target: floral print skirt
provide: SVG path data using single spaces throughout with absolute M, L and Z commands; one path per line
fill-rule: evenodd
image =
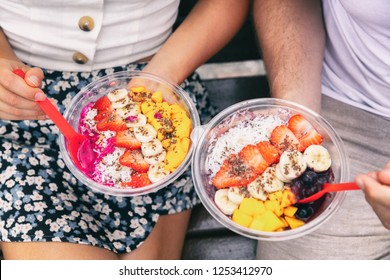
M 130 252 L 138 247 L 149 235 L 160 215 L 172 214 L 187 210 L 198 204 L 199 200 L 194 189 L 189 169 L 172 184 L 155 193 L 132 197 L 117 197 L 94 192 L 82 184 L 70 173 L 61 157 L 57 143 L 58 130 L 51 121 L 0 121 L 0 242 L 47 241 L 67 242 L 93 245 L 119 253 Z M 131 64 L 129 65 L 90 72 L 63 72 L 44 70 L 45 76 L 43 90 L 50 97 L 56 100 L 58 107 L 62 113 L 73 97 L 80 89 L 98 78 L 114 72 L 128 70 L 141 70 L 146 64 Z M 191 96 L 196 105 L 203 124 L 216 113 L 215 108 L 209 104 L 205 88 L 198 75 L 194 73 L 181 85 Z

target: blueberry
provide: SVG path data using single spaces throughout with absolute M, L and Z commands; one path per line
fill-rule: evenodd
M 318 179 L 318 175 L 313 171 L 306 171 L 301 177 L 302 183 L 303 181 L 304 186 L 309 187 L 313 186 L 317 181 Z
M 311 206 L 305 205 L 300 205 L 295 215 L 297 218 L 302 219 L 306 219 L 310 217 L 314 212 L 313 208 Z

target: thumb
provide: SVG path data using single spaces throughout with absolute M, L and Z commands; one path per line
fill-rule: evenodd
M 379 181 L 383 184 L 388 185 L 390 185 L 390 162 L 388 162 L 383 170 L 379 171 L 377 176 Z
M 39 68 L 38 68 L 34 67 L 36 68 L 31 68 L 25 72 L 25 80 L 28 85 L 32 87 L 40 88 L 42 84 L 42 81 L 44 76 L 43 71 Z

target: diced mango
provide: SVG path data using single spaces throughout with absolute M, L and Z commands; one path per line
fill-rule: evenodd
M 180 139 L 181 146 L 183 151 L 187 154 L 190 147 L 191 140 L 189 138 L 185 137 L 184 137 Z
M 161 103 L 163 99 L 163 96 L 161 91 L 156 91 L 152 94 L 151 98 L 154 102 L 159 103 Z
M 172 111 L 170 106 L 167 102 L 163 102 L 161 103 L 157 103 L 157 109 L 161 114 L 163 118 L 171 119 L 171 112 Z
M 131 87 L 131 91 L 135 93 L 138 93 L 147 91 L 145 87 L 143 86 L 140 86 L 136 87 Z
M 151 101 L 144 101 L 146 102 L 142 102 L 141 106 L 141 110 L 144 115 L 145 115 L 149 112 L 152 111 L 153 113 L 153 117 L 154 115 L 154 113 L 158 110 L 156 110 L 157 108 L 155 103 Z M 150 116 L 151 118 L 151 115 Z
M 283 214 L 286 216 L 290 217 L 294 217 L 295 214 L 298 209 L 297 207 L 293 206 L 289 206 L 285 208 L 284 207 Z
M 266 209 L 263 202 L 254 198 L 244 198 L 241 202 L 239 206 L 239 209 L 245 213 L 252 216 L 264 213 L 266 210 Z
M 187 116 L 186 111 L 179 105 L 175 103 L 170 105 L 171 110 L 171 114 L 173 115 L 177 115 L 177 117 L 183 116 Z
M 266 209 L 273 211 L 277 216 L 281 216 L 283 213 L 283 209 L 279 203 L 278 201 L 274 200 L 266 200 L 264 203 Z
M 286 188 L 283 192 L 282 201 L 281 200 L 281 205 L 283 208 L 291 205 L 295 203 L 296 203 L 296 198 L 294 194 L 291 190 L 287 189 Z
M 279 219 L 283 222 L 284 226 L 284 228 L 289 226 L 289 225 L 285 219 L 284 217 L 279 217 Z
M 253 219 L 253 217 L 244 212 L 239 209 L 235 209 L 232 216 L 232 220 L 237 223 L 245 227 L 249 227 Z
M 292 218 L 292 217 L 285 216 L 285 218 L 291 229 L 293 229 L 301 226 L 305 224 L 305 222 L 296 218 Z
M 284 227 L 284 224 L 274 212 L 270 210 L 266 210 L 266 212 L 265 212 L 259 216 L 255 216 L 254 220 L 258 219 L 262 219 L 265 221 L 265 225 L 263 230 L 266 231 L 272 232 Z
M 176 144 L 176 143 L 180 142 L 180 139 L 175 137 L 171 138 L 170 138 L 162 140 L 162 144 L 165 149 L 167 149 L 171 146 Z
M 266 225 L 266 221 L 260 218 L 256 218 L 252 220 L 249 226 L 249 228 L 261 231 L 264 231 L 264 229 Z
M 278 203 L 280 203 L 282 199 L 283 193 L 282 191 L 275 191 L 277 192 L 270 193 L 268 197 L 270 201 L 271 200 L 275 200 L 280 202 Z
M 182 148 L 181 143 L 176 143 L 178 144 L 173 145 L 168 148 L 167 153 L 165 159 L 165 170 L 172 172 L 182 163 L 185 158 L 187 154 Z
M 189 137 L 192 128 L 192 124 L 191 119 L 186 116 L 182 118 L 176 118 L 172 119 L 173 126 L 175 127 L 175 133 L 176 137 Z

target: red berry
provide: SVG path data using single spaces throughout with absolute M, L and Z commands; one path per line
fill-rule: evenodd
M 129 130 L 125 130 L 121 131 L 118 131 L 115 137 L 114 145 L 118 147 L 122 147 L 127 149 L 134 150 L 141 148 L 141 142 L 138 141 L 135 137 L 133 133 Z
M 282 125 L 275 127 L 271 134 L 270 138 L 270 142 L 278 149 L 279 153 L 280 154 L 281 154 L 286 150 L 299 150 L 299 148 L 300 144 L 298 140 L 291 130 L 285 125 Z
M 149 164 L 145 161 L 143 156 L 140 150 L 139 149 L 137 150 L 126 150 L 124 154 L 119 158 L 119 163 L 122 165 L 129 167 L 135 171 L 138 172 L 147 172 L 149 168 Z
M 143 187 L 151 184 L 151 182 L 149 178 L 148 177 L 147 173 L 135 173 L 131 175 L 131 181 L 127 182 L 122 182 L 122 186 L 125 187 L 135 187 L 133 188 Z
M 260 174 L 264 172 L 267 168 L 269 165 L 260 152 L 260 150 L 254 145 L 246 145 L 239 153 L 239 155 L 246 164 L 247 166 L 251 167 L 254 171 L 255 173 Z

